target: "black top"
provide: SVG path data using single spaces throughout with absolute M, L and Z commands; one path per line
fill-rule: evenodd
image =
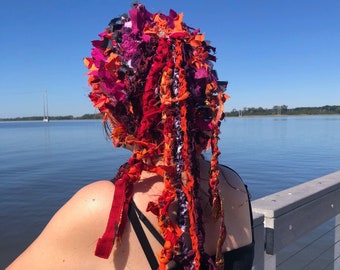
M 254 242 L 250 244 L 233 250 L 222 253 L 224 257 L 224 270 L 250 270 L 252 267 L 254 255 Z M 171 268 L 171 270 L 183 270 L 184 268 L 179 265 L 174 266 L 176 267 Z M 201 267 L 202 270 L 207 270 L 203 268 L 205 267 Z M 214 256 L 211 258 L 214 260 Z

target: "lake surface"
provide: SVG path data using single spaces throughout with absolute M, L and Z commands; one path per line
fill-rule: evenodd
M 101 122 L 96 120 L 84 121 L 52 121 L 48 123 L 38 122 L 0 122 L 0 253 L 0 269 L 2 269 L 31 243 L 58 208 L 78 189 L 86 184 L 96 180 L 112 178 L 119 166 L 130 156 L 130 151 L 114 148 L 106 138 Z M 253 200 L 261 197 L 336 171 L 340 169 L 340 116 L 278 116 L 276 117 L 228 118 L 224 121 L 220 138 L 220 148 L 222 152 L 220 162 L 231 167 L 237 171 L 248 186 Z

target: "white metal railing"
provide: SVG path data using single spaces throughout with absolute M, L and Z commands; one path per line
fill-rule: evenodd
M 334 231 L 334 238 L 332 267 L 328 269 L 340 270 L 340 170 L 333 173 L 293 187 L 267 196 L 256 200 L 252 201 L 254 227 L 255 249 L 255 256 L 253 270 L 269 270 L 276 269 L 277 265 L 277 255 L 279 251 L 301 238 L 302 236 L 323 224 L 332 218 L 335 220 Z

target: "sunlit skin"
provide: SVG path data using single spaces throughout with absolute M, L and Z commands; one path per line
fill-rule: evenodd
M 114 248 L 108 260 L 93 256 L 97 240 L 102 234 L 106 226 L 115 186 L 109 181 L 98 181 L 83 188 L 74 195 L 54 216 L 37 239 L 6 269 L 13 270 L 32 269 L 37 270 L 44 269 L 70 269 L 89 270 L 136 269 L 136 265 L 141 269 L 149 269 L 149 265 L 133 230 L 128 223 L 122 239 Z M 229 250 L 244 246 L 252 242 L 251 226 L 249 216 L 249 209 L 247 193 L 243 184 L 235 173 L 229 169 L 221 168 L 220 179 L 221 196 L 225 213 L 225 222 L 227 229 L 227 236 L 224 246 L 224 250 Z M 157 175 L 149 172 L 143 172 L 139 183 L 135 186 L 133 199 L 138 207 L 157 229 L 157 219 L 151 212 L 145 212 L 148 202 L 157 198 L 163 188 L 163 179 Z M 205 244 L 206 252 L 211 255 L 215 254 L 216 244 L 218 234 L 219 222 L 214 223 L 210 217 L 211 209 L 208 200 L 208 175 L 209 163 L 200 158 L 201 174 L 201 181 L 200 196 L 203 209 L 203 221 L 207 236 Z M 153 249 L 156 255 L 162 247 L 149 232 L 146 228 L 145 231 Z M 177 209 L 174 204 L 173 209 Z

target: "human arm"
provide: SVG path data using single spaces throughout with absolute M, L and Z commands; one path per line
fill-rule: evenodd
M 99 181 L 86 186 L 80 190 L 63 206 L 58 211 L 52 218 L 45 228 L 35 241 L 7 268 L 7 270 L 28 269 L 40 270 L 41 269 L 47 269 L 51 270 L 56 269 L 92 269 L 99 269 L 98 266 L 112 262 L 112 260 L 103 260 L 93 255 L 97 240 L 104 231 L 113 196 L 114 186 L 111 182 L 105 181 Z

